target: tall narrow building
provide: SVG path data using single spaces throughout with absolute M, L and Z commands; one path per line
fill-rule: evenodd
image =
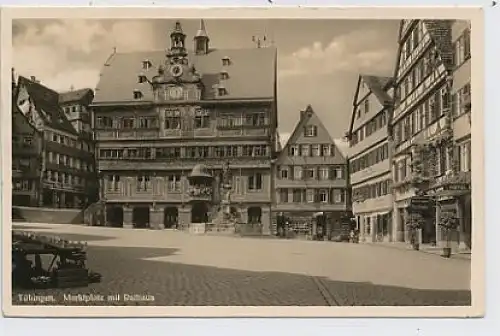
M 349 208 L 347 194 L 347 160 L 337 148 L 328 131 L 310 105 L 306 109 L 300 112 L 299 120 L 294 130 L 276 161 L 275 197 L 276 203 L 273 210 L 274 216 L 285 216 L 289 221 L 290 226 L 295 232 L 309 233 L 311 223 L 315 214 L 321 212 L 329 217 L 334 225 L 334 234 L 340 234 L 341 217 L 345 215 Z
M 457 170 L 452 108 L 453 73 L 454 69 L 452 35 L 453 20 L 403 20 L 400 27 L 398 60 L 395 75 L 395 104 L 391 122 L 393 141 L 394 213 L 393 217 L 396 241 L 410 241 L 417 238 L 421 243 L 439 244 L 446 239 L 440 224 L 444 215 L 458 216 L 457 207 L 459 198 L 470 187 L 465 184 L 456 182 Z M 422 226 L 418 237 L 413 237 L 408 225 L 417 222 Z
M 392 112 L 393 94 L 392 78 L 366 75 L 360 75 L 354 97 L 350 128 L 347 135 L 349 142 L 349 163 L 350 185 L 352 189 L 352 210 L 355 217 L 361 240 L 373 242 L 380 241 L 392 241 L 392 210 L 393 206 L 392 189 L 392 180 L 388 126 L 389 117 Z
M 471 30 L 470 21 L 456 20 L 452 27 L 452 38 L 454 54 L 454 61 L 453 84 L 452 92 L 453 96 L 453 137 L 456 149 L 455 154 L 458 182 L 470 185 L 471 181 L 472 151 L 471 142 L 471 124 L 472 120 L 471 115 L 472 111 L 471 100 Z M 460 222 L 460 243 L 462 248 L 471 248 L 472 242 L 471 238 L 472 226 L 471 191 L 469 189 L 464 191 L 462 195 L 458 195 L 457 199 L 458 203 L 458 215 Z
M 193 47 L 186 45 L 186 36 L 180 22 L 176 22 L 170 34 L 170 44 L 166 51 L 114 53 L 103 68 L 93 104 L 98 161 L 106 206 L 107 224 L 115 226 L 188 229 L 190 223 L 213 220 L 220 211 L 222 176 L 229 181 L 231 212 L 238 215 L 240 223 L 261 225 L 263 234 L 270 233 L 271 203 L 271 159 L 274 154 L 277 123 L 276 98 L 276 50 L 272 48 L 234 49 L 217 49 L 212 46 L 203 20 L 193 40 Z M 200 173 L 213 177 L 214 183 L 209 195 L 193 194 L 189 176 Z

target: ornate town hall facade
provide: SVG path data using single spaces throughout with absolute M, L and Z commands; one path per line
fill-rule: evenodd
M 221 214 L 222 191 L 229 190 L 231 212 L 238 214 L 240 223 L 260 224 L 263 234 L 269 234 L 271 198 L 271 160 L 275 152 L 277 120 L 276 105 L 276 49 L 270 48 L 217 50 L 210 47 L 203 20 L 194 39 L 194 50 L 187 50 L 186 38 L 180 22 L 176 22 L 170 36 L 170 47 L 164 52 L 113 53 L 103 68 L 93 104 L 93 117 L 101 182 L 101 195 L 106 207 L 106 223 L 113 226 L 165 228 L 188 228 L 190 223 L 211 222 Z

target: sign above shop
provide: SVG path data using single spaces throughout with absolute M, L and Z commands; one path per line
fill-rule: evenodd
M 428 211 L 432 206 L 434 202 L 433 198 L 428 196 L 418 196 L 410 199 L 410 206 L 409 204 L 410 211 L 420 212 L 421 211 Z

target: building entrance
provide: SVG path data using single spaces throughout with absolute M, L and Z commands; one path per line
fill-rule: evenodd
M 107 221 L 111 227 L 123 227 L 123 222 L 124 216 L 122 207 L 117 206 L 107 207 L 106 213 Z
M 167 229 L 177 228 L 178 224 L 179 217 L 178 210 L 176 207 L 168 207 L 164 209 L 164 227 Z
M 133 224 L 135 228 L 148 228 L 150 223 L 150 211 L 149 207 L 144 206 L 142 207 L 136 207 L 133 209 L 132 218 Z

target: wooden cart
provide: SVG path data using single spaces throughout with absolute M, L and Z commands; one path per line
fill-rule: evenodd
M 56 237 L 49 237 L 23 231 L 12 231 L 12 280 L 13 286 L 29 288 L 63 288 L 87 286 L 93 282 L 99 282 L 101 278 L 100 274 L 90 271 L 86 266 L 87 257 L 86 248 L 86 243 L 69 241 Z M 47 268 L 43 267 L 42 257 L 49 256 L 50 262 Z M 34 256 L 34 263 L 28 259 L 29 256 Z

